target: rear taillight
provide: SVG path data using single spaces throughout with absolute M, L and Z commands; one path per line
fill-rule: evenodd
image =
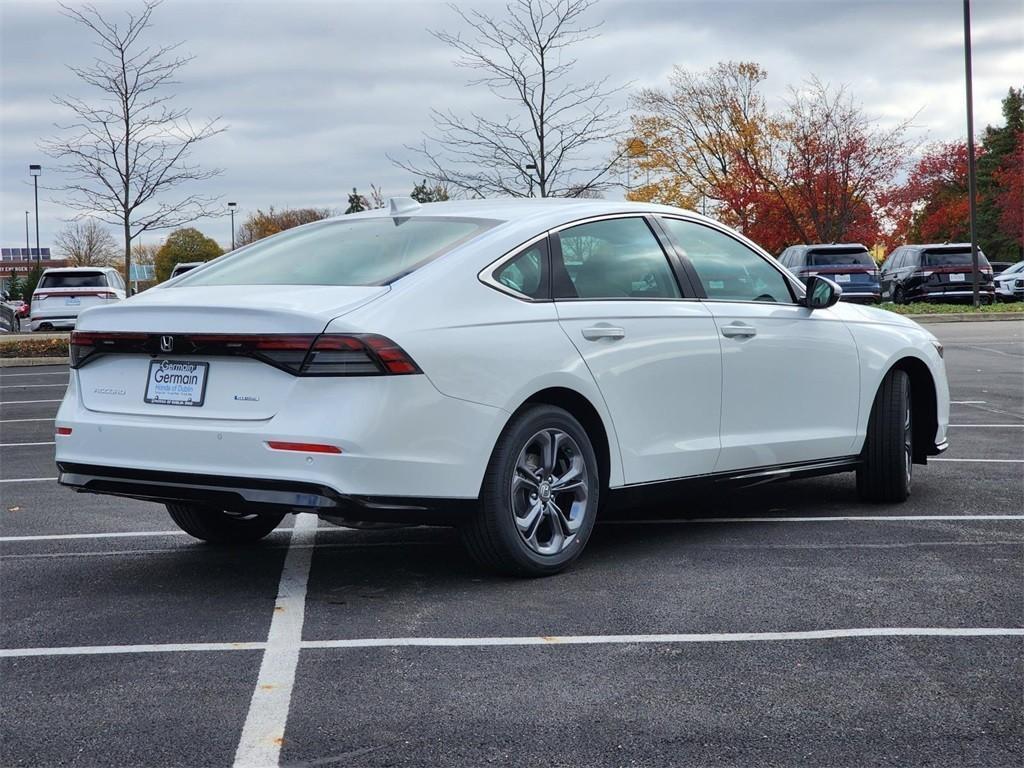
M 84 364 L 88 359 L 99 354 L 118 352 L 145 352 L 144 345 L 148 334 L 138 333 L 121 333 L 73 331 L 71 335 L 70 351 L 71 367 L 77 368 Z
M 77 369 L 94 357 L 104 354 L 147 354 L 153 357 L 225 356 L 254 358 L 297 376 L 363 376 L 420 374 L 421 370 L 402 348 L 386 337 L 371 334 L 271 335 L 217 334 L 159 334 L 74 331 L 71 338 L 71 366 Z

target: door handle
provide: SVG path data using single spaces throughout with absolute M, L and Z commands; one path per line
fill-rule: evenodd
M 615 340 L 624 338 L 625 332 L 623 328 L 606 325 L 601 325 L 583 329 L 582 334 L 585 339 L 593 341 L 603 339 L 610 339 Z
M 757 332 L 756 328 L 739 322 L 734 322 L 721 328 L 722 335 L 728 338 L 750 338 L 756 336 Z

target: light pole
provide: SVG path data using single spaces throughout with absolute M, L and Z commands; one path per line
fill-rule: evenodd
M 37 164 L 29 164 L 29 170 L 30 174 L 33 178 L 35 199 L 35 229 L 36 235 L 35 239 L 36 247 L 36 253 L 37 269 L 39 266 L 39 261 L 41 254 L 40 248 L 39 231 L 38 202 L 38 178 L 41 174 L 41 165 Z
M 25 210 L 25 224 L 26 246 L 26 257 L 31 260 L 31 252 L 29 234 L 29 220 L 30 212 Z
M 964 0 L 963 6 L 964 14 L 964 33 L 966 89 L 968 162 L 970 235 L 972 260 L 973 306 L 977 308 L 980 304 L 979 289 L 979 259 L 976 234 L 976 167 L 973 120 L 972 67 L 970 18 L 970 0 Z
M 232 252 L 235 248 L 235 225 L 234 221 L 236 205 L 236 202 L 228 202 L 227 204 L 230 212 L 231 220 L 231 246 Z

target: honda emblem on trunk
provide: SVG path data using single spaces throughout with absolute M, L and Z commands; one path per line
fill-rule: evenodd
M 162 352 L 172 352 L 174 347 L 174 337 L 169 335 L 165 335 L 160 337 L 160 348 Z

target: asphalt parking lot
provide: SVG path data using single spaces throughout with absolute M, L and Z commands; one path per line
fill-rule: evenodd
M 476 571 L 449 530 L 424 528 L 360 532 L 290 520 L 260 545 L 234 550 L 207 547 L 174 530 L 162 506 L 65 491 L 53 480 L 53 419 L 68 376 L 65 366 L 0 369 L 0 495 L 0 765 L 7 766 L 443 765 L 604 766 L 1019 766 L 1024 754 L 1024 321 L 931 325 L 945 345 L 952 397 L 951 450 L 916 473 L 913 499 L 899 507 L 861 504 L 850 474 L 690 498 L 600 522 L 582 562 L 561 577 L 527 581 L 490 577 Z

